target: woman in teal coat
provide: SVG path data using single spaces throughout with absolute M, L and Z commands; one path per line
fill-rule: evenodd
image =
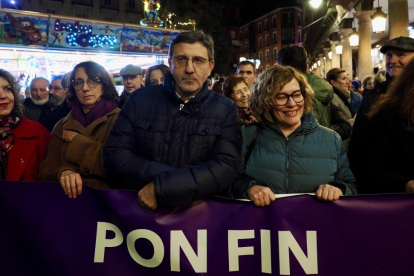
M 335 201 L 342 195 L 351 195 L 356 194 L 353 175 L 349 168 L 347 157 L 340 136 L 334 131 L 319 125 L 311 112 L 312 98 L 312 91 L 303 75 L 293 68 L 288 66 L 284 67 L 277 65 L 262 73 L 254 86 L 251 101 L 251 108 L 260 122 L 245 127 L 244 134 L 242 175 L 234 184 L 230 192 L 233 198 L 249 198 L 258 206 L 268 205 L 275 200 L 275 194 L 300 193 L 315 193 L 318 199 L 326 201 Z

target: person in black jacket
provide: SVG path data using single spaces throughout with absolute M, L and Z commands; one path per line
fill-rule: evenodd
M 393 82 L 390 86 L 388 92 L 380 97 L 377 103 L 367 115 L 370 119 L 361 133 L 359 138 L 360 140 L 355 149 L 356 157 L 351 167 L 359 184 L 362 193 L 385 193 L 414 192 L 414 87 L 411 82 L 414 77 L 414 60 L 413 58 L 403 71 Z
M 116 180 L 112 186 L 139 190 L 138 201 L 152 210 L 162 206 L 174 206 L 189 203 L 207 196 L 226 191 L 238 176 L 242 140 L 237 108 L 234 102 L 213 91 L 208 90 L 208 82 L 206 81 L 214 66 L 214 47 L 212 38 L 201 31 L 181 32 L 171 43 L 169 51 L 169 64 L 172 72 L 165 74 L 164 84 L 141 88 L 139 93 L 133 93 L 124 106 L 104 148 L 103 156 L 105 169 L 109 177 Z
M 351 168 L 353 167 L 353 161 L 358 158 L 359 154 L 356 150 L 360 141 L 360 135 L 368 121 L 368 117 L 367 115 L 373 106 L 375 106 L 377 101 L 381 95 L 385 94 L 387 90 L 394 78 L 400 75 L 409 62 L 414 56 L 414 39 L 407 37 L 401 37 L 397 38 L 394 38 L 383 45 L 380 50 L 385 55 L 386 63 L 386 81 L 377 83 L 372 90 L 365 92 L 360 108 L 358 111 L 349 144 L 348 155 Z

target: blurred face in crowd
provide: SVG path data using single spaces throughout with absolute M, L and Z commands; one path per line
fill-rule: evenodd
M 366 91 L 367 90 L 370 90 L 374 88 L 373 80 L 371 77 L 367 82 L 365 86 Z
M 74 86 L 77 98 L 81 104 L 85 113 L 89 112 L 90 109 L 100 100 L 103 93 L 103 86 L 99 79 L 100 78 L 89 78 L 84 68 L 80 66 L 76 71 L 75 75 L 75 79 Z
M 201 42 L 197 42 L 193 44 L 183 43 L 179 43 L 174 46 L 172 55 L 169 59 L 169 63 L 175 83 L 175 90 L 183 99 L 187 99 L 189 97 L 194 96 L 200 91 L 214 67 L 214 60 L 209 61 L 209 57 L 207 48 Z
M 42 105 L 46 104 L 49 100 L 49 93 L 47 89 L 49 84 L 49 82 L 44 79 L 35 79 L 32 84 L 30 88 L 32 102 L 37 105 Z
M 8 81 L 2 77 L 0 77 L 0 118 L 4 118 L 8 116 L 11 112 L 13 110 L 14 104 L 14 96 L 12 90 L 12 88 Z
M 256 80 L 256 76 L 254 73 L 254 67 L 253 69 L 252 65 L 241 65 L 239 68 L 237 73 L 246 79 L 250 87 L 251 87 Z
M 289 83 L 287 83 L 275 97 L 273 115 L 277 124 L 282 131 L 283 132 L 287 131 L 291 132 L 297 128 L 301 125 L 301 119 L 303 115 L 304 111 L 304 98 L 298 82 L 294 77 Z
M 151 71 L 150 76 L 150 84 L 153 85 L 161 85 L 163 83 L 164 77 L 164 76 L 161 70 L 158 69 L 156 70 Z
M 403 69 L 409 62 L 414 56 L 414 52 L 406 52 L 396 49 L 392 49 L 391 47 L 386 53 L 386 70 L 389 76 L 394 77 L 398 76 L 402 71 Z
M 62 85 L 61 84 L 61 79 L 55 79 L 49 86 L 49 101 L 52 106 L 56 106 L 60 104 L 64 101 L 66 97 L 67 89 L 63 89 Z
M 141 88 L 142 83 L 143 81 L 143 77 L 140 75 L 125 75 L 127 76 L 123 76 L 122 79 L 125 91 L 128 93 L 131 93 L 140 88 Z
M 241 82 L 232 88 L 233 94 L 232 92 L 231 97 L 238 107 L 243 109 L 248 108 L 249 108 L 250 90 L 248 86 L 243 82 Z
M 350 86 L 347 74 L 344 72 L 339 75 L 339 77 L 335 80 L 331 80 L 331 84 L 335 86 L 337 86 L 344 89 L 345 90 L 349 92 Z

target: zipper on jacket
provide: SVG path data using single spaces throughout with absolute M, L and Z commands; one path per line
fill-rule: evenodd
M 285 176 L 285 189 L 286 193 L 289 193 L 289 142 L 287 137 L 286 140 L 286 144 L 285 142 L 286 148 L 286 159 Z

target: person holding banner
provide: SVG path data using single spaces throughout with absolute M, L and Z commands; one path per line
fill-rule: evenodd
M 312 103 L 312 91 L 305 78 L 300 72 L 289 66 L 282 66 L 276 65 L 261 74 L 252 89 L 251 108 L 259 122 L 245 126 L 243 150 L 242 174 L 229 191 L 232 198 L 249 198 L 258 206 L 268 205 L 275 200 L 275 194 L 300 193 L 316 193 L 317 198 L 324 201 L 333 201 L 338 200 L 340 196 L 357 194 L 353 175 L 349 168 L 347 157 L 340 136 L 332 130 L 319 125 L 310 111 Z
M 414 87 L 412 81 L 414 77 L 414 57 L 394 80 L 390 85 L 386 94 L 381 95 L 377 103 L 372 108 L 367 117 L 370 119 L 360 134 L 359 141 L 355 150 L 358 156 L 352 163 L 352 169 L 356 177 L 361 188 L 361 193 L 393 193 L 414 192 Z
M 23 114 L 23 106 L 20 100 L 19 91 L 16 79 L 7 71 L 0 68 L 0 180 L 19 181 L 36 181 L 37 176 L 40 164 L 45 158 L 50 137 L 49 133 L 40 123 L 27 119 Z
M 68 92 L 67 99 L 72 105 L 71 112 L 57 123 L 53 130 L 46 160 L 41 165 L 40 169 L 39 180 L 46 181 L 59 182 L 65 194 L 70 198 L 75 198 L 81 194 L 83 184 L 96 188 L 104 189 L 109 187 L 106 182 L 102 158 L 102 149 L 117 118 L 120 111 L 117 107 L 119 96 L 109 75 L 105 68 L 94 62 L 88 61 L 76 65 L 70 76 L 71 84 Z

